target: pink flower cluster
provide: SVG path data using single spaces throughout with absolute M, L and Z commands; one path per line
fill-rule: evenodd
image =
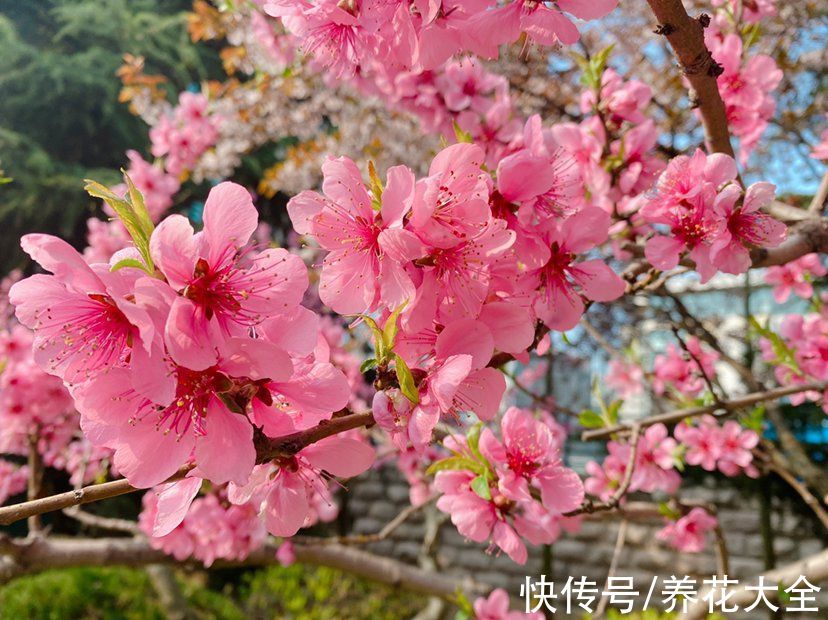
M 251 552 L 260 547 L 266 537 L 266 531 L 253 506 L 249 504 L 237 505 L 229 504 L 222 493 L 211 493 L 195 500 L 183 520 L 168 532 L 158 535 L 154 530 L 154 524 L 165 507 L 165 495 L 170 493 L 169 484 L 154 491 L 148 491 L 143 498 L 143 509 L 139 517 L 138 525 L 142 532 L 148 536 L 150 545 L 155 549 L 161 550 L 180 561 L 194 557 L 208 567 L 218 559 L 242 561 L 247 558 Z
M 798 297 L 809 300 L 814 294 L 813 281 L 828 274 L 828 270 L 822 262 L 818 254 L 811 253 L 783 265 L 768 267 L 765 276 L 765 281 L 773 286 L 773 295 L 776 302 L 780 304 L 786 302 L 792 293 Z
M 610 387 L 623 401 L 643 392 L 643 388 L 644 372 L 638 364 L 621 359 L 615 359 L 610 360 L 607 371 L 604 377 L 605 384 Z
M 151 150 L 154 157 L 165 157 L 164 163 L 166 171 L 175 176 L 181 175 L 193 167 L 203 153 L 213 145 L 218 137 L 218 124 L 220 119 L 209 111 L 209 102 L 205 94 L 186 92 L 180 93 L 178 105 L 162 117 L 150 130 Z
M 743 50 L 743 42 L 741 36 L 735 33 L 724 34 L 710 27 L 705 34 L 706 43 L 713 57 L 723 67 L 723 72 L 717 79 L 719 91 L 725 104 L 729 128 L 734 136 L 738 137 L 740 142 L 740 161 L 743 165 L 758 143 L 776 109 L 776 104 L 772 94 L 781 81 L 783 74 L 771 57 L 763 54 L 757 54 L 747 58 L 747 50 Z
M 773 339 L 766 337 L 760 338 L 760 343 L 763 359 L 772 365 L 776 379 L 782 386 L 803 385 L 811 382 L 828 380 L 828 319 L 826 305 L 821 305 L 822 311 L 803 314 L 790 314 L 784 316 Z M 815 391 L 808 391 L 791 395 L 790 400 L 795 406 L 808 400 L 815 401 L 822 399 L 822 408 L 828 413 L 828 402 L 823 395 Z
M 0 331 L 0 426 L 3 430 L 0 436 L 0 452 L 23 455 L 27 455 L 29 436 L 35 435 L 53 458 L 71 438 L 73 430 L 67 422 L 72 415 L 72 400 L 60 380 L 43 372 L 32 359 L 32 333 L 21 325 L 15 325 L 10 330 Z
M 715 363 L 720 357 L 717 352 L 702 346 L 700 340 L 693 335 L 686 339 L 685 345 L 687 350 L 675 344 L 668 345 L 666 353 L 656 356 L 653 364 L 654 372 L 653 386 L 657 394 L 664 394 L 672 390 L 682 397 L 693 398 L 697 396 L 707 389 L 705 377 L 711 378 L 715 376 Z
M 706 537 L 707 533 L 714 530 L 718 523 L 717 519 L 702 508 L 696 506 L 685 515 L 669 523 L 655 535 L 660 540 L 665 541 L 674 548 L 680 551 L 690 553 L 698 553 L 704 550 L 706 543 Z
M 501 439 L 488 428 L 483 428 L 478 441 L 450 438 L 445 445 L 456 455 L 436 464 L 440 468 L 435 479 L 435 489 L 441 494 L 437 504 L 439 509 L 449 514 L 460 534 L 476 542 L 491 541 L 491 548 L 498 547 L 517 563 L 522 564 L 528 559 L 524 540 L 534 545 L 550 544 L 558 538 L 561 527 L 573 526 L 563 515 L 579 507 L 584 497 L 584 488 L 577 474 L 562 464 L 557 443 L 551 427 L 528 411 L 512 407 L 505 412 L 501 422 Z
M 557 43 L 574 44 L 579 38 L 578 29 L 566 14 L 589 20 L 602 17 L 615 8 L 618 0 L 559 0 L 552 5 L 531 0 L 514 0 L 501 4 L 492 0 L 407 0 L 390 2 L 383 0 L 270 0 L 264 4 L 265 12 L 281 19 L 287 30 L 301 41 L 301 48 L 336 76 L 351 75 L 384 64 L 395 70 L 415 68 L 425 70 L 434 69 L 456 54 L 467 50 L 482 57 L 497 58 L 500 45 L 515 42 L 524 32 L 530 41 L 546 47 Z
M 317 316 L 299 305 L 309 280 L 302 260 L 282 249 L 255 250 L 247 244 L 257 225 L 257 212 L 246 189 L 225 182 L 211 190 L 204 210 L 204 230 L 196 234 L 184 216 L 172 215 L 160 223 L 146 242 L 154 267 L 137 268 L 143 258 L 133 247 L 113 257 L 113 263 L 127 257 L 133 261 L 113 272 L 108 264 L 87 264 L 75 250 L 57 238 L 31 234 L 22 239 L 23 248 L 52 275 L 36 275 L 15 284 L 10 293 L 20 322 L 34 330 L 35 361 L 70 386 L 86 437 L 96 445 L 113 449 L 115 467 L 136 486 L 149 487 L 163 482 L 185 464 L 194 460 L 199 475 L 217 484 L 229 481 L 246 484 L 255 464 L 254 425 L 273 438 L 312 426 L 348 404 L 349 387 L 345 376 L 328 361 L 328 348 L 320 349 Z
M 535 612 L 525 613 L 521 611 L 509 611 L 510 602 L 509 595 L 506 590 L 499 588 L 492 591 L 488 597 L 480 597 L 474 601 L 473 606 L 474 616 L 475 620 L 541 620 L 545 617 L 541 611 Z
M 650 493 L 658 491 L 671 494 L 677 490 L 681 481 L 679 474 L 676 470 L 677 458 L 677 442 L 670 438 L 666 427 L 662 424 L 656 424 L 647 428 L 638 440 L 628 492 L 640 491 Z M 625 477 L 630 461 L 631 444 L 611 441 L 607 445 L 608 454 L 600 465 L 594 461 L 587 462 L 586 469 L 589 476 L 584 482 L 585 491 L 603 501 L 609 500 L 619 490 Z
M 771 203 L 775 194 L 775 186 L 765 182 L 756 183 L 744 190 L 735 182 L 737 171 L 735 161 L 727 155 L 717 154 L 708 156 L 698 149 L 692 156 L 680 156 L 672 159 L 658 180 L 654 196 L 639 211 L 646 221 L 665 234 L 657 234 L 648 241 L 645 248 L 646 257 L 656 268 L 666 270 L 675 268 L 685 254 L 692 260 L 703 282 L 707 281 L 719 270 L 733 274 L 744 273 L 751 265 L 749 249 L 756 247 L 777 247 L 784 239 L 787 233 L 784 224 L 763 213 L 762 209 Z
M 742 427 L 738 422 L 730 420 L 721 425 L 712 415 L 705 415 L 692 422 L 682 422 L 675 427 L 674 435 L 684 449 L 684 459 L 687 464 L 701 467 L 708 471 L 717 470 L 730 477 L 745 473 L 751 477 L 758 477 L 758 471 L 752 463 L 753 459 L 752 449 L 758 445 L 760 438 L 756 432 Z
M 766 18 L 773 17 L 778 13 L 775 4 L 777 0 L 711 0 L 711 4 L 716 7 L 722 7 L 729 13 L 732 18 L 736 18 L 740 17 L 744 22 L 752 24 L 757 23 Z
M 28 467 L 16 465 L 4 459 L 0 459 L 0 505 L 6 502 L 9 498 L 19 494 L 26 490 L 28 482 Z

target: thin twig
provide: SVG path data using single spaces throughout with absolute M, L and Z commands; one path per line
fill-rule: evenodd
M 620 485 L 613 495 L 605 502 L 594 502 L 588 499 L 584 501 L 579 508 L 562 515 L 568 517 L 584 514 L 590 514 L 599 511 L 609 511 L 618 508 L 622 500 L 629 489 L 632 481 L 637 456 L 637 452 L 642 426 L 637 423 L 633 423 L 631 427 L 631 436 L 629 442 L 630 452 L 622 481 Z
M 141 490 L 133 486 L 124 478 L 115 481 L 92 485 L 71 491 L 0 508 L 0 525 L 8 525 L 22 519 L 38 515 L 134 492 Z M 369 412 L 348 415 L 320 422 L 317 426 L 276 439 L 270 439 L 261 434 L 254 439 L 257 451 L 257 463 L 264 463 L 281 456 L 291 456 L 313 443 L 348 430 L 373 425 L 373 415 Z M 172 482 L 184 478 L 195 465 L 187 464 L 164 482 Z
M 710 413 L 721 417 L 732 411 L 762 402 L 774 400 L 794 394 L 810 391 L 824 391 L 828 386 L 828 382 L 814 382 L 796 386 L 791 386 L 753 393 L 718 403 L 702 406 L 675 410 L 637 420 L 631 423 L 621 423 L 598 429 L 587 430 L 582 433 L 581 439 L 585 441 L 600 439 L 618 433 L 629 432 L 634 424 L 645 428 L 658 423 L 671 424 L 679 422 L 684 419 Z
M 789 471 L 784 467 L 774 461 L 767 463 L 768 470 L 772 471 L 778 475 L 790 486 L 795 490 L 819 519 L 824 527 L 828 530 L 828 513 L 821 502 L 811 493 L 805 485 L 801 482 Z
M 412 516 L 437 500 L 435 496 L 421 504 L 417 505 L 409 505 L 401 511 L 378 532 L 373 534 L 359 534 L 344 536 L 320 537 L 297 537 L 297 541 L 309 545 L 323 545 L 327 544 L 354 545 L 367 544 L 381 541 L 386 539 L 397 529 Z
M 30 501 L 36 501 L 40 498 L 42 491 L 43 476 L 44 472 L 42 459 L 38 449 L 38 442 L 39 428 L 35 428 L 28 437 L 28 456 L 27 460 L 28 468 L 28 475 L 27 498 Z M 28 529 L 30 535 L 35 536 L 41 533 L 42 527 L 42 523 L 39 514 L 34 514 L 28 517 Z
M 822 211 L 826 201 L 828 198 L 828 171 L 826 171 L 822 178 L 819 186 L 808 208 L 808 212 L 814 214 L 818 214 Z
M 615 545 L 605 584 L 604 591 L 610 590 L 610 583 L 617 570 L 620 556 L 625 544 L 628 525 L 628 519 L 624 519 L 620 522 Z M 600 601 L 593 617 L 596 619 L 602 618 L 609 603 L 609 597 L 603 596 Z

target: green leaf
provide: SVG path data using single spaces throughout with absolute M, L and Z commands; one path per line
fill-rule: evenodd
M 491 500 L 491 493 L 488 481 L 484 475 L 479 475 L 471 481 L 470 485 L 473 491 L 480 497 L 485 500 Z
M 12 182 L 14 180 L 10 177 L 6 177 L 0 176 L 0 185 L 4 185 Z
M 382 181 L 378 175 L 373 161 L 368 161 L 368 169 L 370 182 L 369 187 L 372 197 L 372 207 L 375 211 L 379 211 L 382 206 L 382 197 L 384 190 Z
M 462 470 L 470 471 L 478 475 L 484 475 L 485 469 L 481 464 L 466 456 L 452 456 L 435 462 L 425 471 L 429 475 L 433 475 L 441 471 L 451 471 Z
M 473 138 L 471 133 L 464 131 L 459 125 L 456 121 L 453 121 L 453 126 L 456 139 L 458 143 L 473 143 Z
M 360 373 L 364 374 L 365 373 L 377 367 L 378 363 L 377 358 L 371 358 L 366 360 L 361 364 L 360 369 Z
M 763 430 L 766 408 L 764 404 L 759 404 L 750 411 L 750 413 L 743 417 L 741 420 L 742 425 L 747 428 L 761 434 Z
M 385 351 L 389 352 L 392 351 L 398 331 L 398 319 L 401 313 L 409 301 L 407 300 L 391 313 L 388 317 L 383 327 L 382 334 L 383 343 Z
M 477 457 L 483 459 L 479 449 L 479 441 L 481 432 L 483 427 L 482 423 L 478 422 L 471 427 L 467 433 L 466 437 L 467 443 L 472 453 Z
M 455 593 L 455 602 L 459 610 L 454 620 L 467 620 L 475 617 L 473 606 L 471 602 L 462 591 L 458 588 Z
M 677 510 L 671 507 L 666 503 L 663 502 L 658 504 L 658 512 L 663 516 L 673 521 L 677 520 L 681 517 L 681 513 Z
M 580 424 L 586 428 L 602 428 L 605 424 L 605 420 L 599 413 L 592 410 L 585 410 L 580 413 L 578 419 Z
M 789 368 L 798 374 L 803 374 L 796 360 L 794 351 L 787 345 L 781 337 L 766 326 L 762 326 L 755 317 L 750 316 L 748 320 L 751 328 L 761 336 L 768 340 L 772 344 L 772 349 L 776 358 L 775 361 L 777 365 L 783 365 Z
M 117 196 L 104 186 L 92 180 L 85 180 L 86 184 L 84 189 L 92 196 L 104 200 L 114 211 L 126 229 L 145 264 L 147 273 L 153 273 L 155 269 L 149 250 L 149 240 L 152 230 L 152 223 L 147 224 L 143 215 L 139 215 L 131 201 Z M 140 198 L 141 206 L 144 199 Z M 147 211 L 144 206 L 143 211 Z
M 377 358 L 381 364 L 387 361 L 387 353 L 384 346 L 383 332 L 372 317 L 365 315 L 360 315 L 373 334 L 374 345 Z
M 128 194 L 132 208 L 148 240 L 154 229 L 154 225 L 152 221 L 143 197 L 139 190 L 137 189 L 129 176 L 124 169 L 120 169 L 128 188 Z
M 400 356 L 395 354 L 395 366 L 396 374 L 400 387 L 401 391 L 406 398 L 414 404 L 419 404 L 419 393 L 410 370 L 406 363 Z
M 139 269 L 148 273 L 146 265 L 141 261 L 137 259 L 131 258 L 126 258 L 119 261 L 110 268 L 111 272 L 117 271 L 123 268 L 132 268 Z
M 609 406 L 607 410 L 607 416 L 609 424 L 613 425 L 618 423 L 619 417 L 619 413 L 620 409 L 623 404 L 623 400 L 617 400 L 612 402 Z

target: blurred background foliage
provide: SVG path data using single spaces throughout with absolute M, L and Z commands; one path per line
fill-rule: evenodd
M 275 566 L 260 570 L 228 571 L 212 571 L 205 582 L 203 573 L 176 572 L 192 619 L 242 620 L 267 619 L 294 620 L 318 620 L 336 618 L 369 618 L 373 620 L 397 620 L 414 616 L 422 605 L 422 598 L 410 593 L 367 582 L 330 568 L 295 566 L 287 567 Z M 77 620 L 141 619 L 164 620 L 166 616 L 146 572 L 137 569 L 115 568 L 81 568 L 47 571 L 34 576 L 19 578 L 0 589 L 0 620 L 45 620 L 71 618 Z
M 196 82 L 223 74 L 217 52 L 207 44 L 193 45 L 187 32 L 186 13 L 191 7 L 191 0 L 0 0 L 0 58 L 4 59 L 0 81 L 0 170 L 13 181 L 3 186 L 0 201 L 0 274 L 24 263 L 17 243 L 20 230 L 36 230 L 57 234 L 77 243 L 84 239 L 86 219 L 99 207 L 84 193 L 82 179 L 92 177 L 104 183 L 118 183 L 117 169 L 126 161 L 125 151 L 132 148 L 147 154 L 148 138 L 146 125 L 117 100 L 121 86 L 116 74 L 125 53 L 145 56 L 148 71 L 169 77 L 165 86 L 175 93 Z

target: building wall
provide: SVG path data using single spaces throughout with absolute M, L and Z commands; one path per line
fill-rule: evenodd
M 725 534 L 729 554 L 730 574 L 733 578 L 746 579 L 764 571 L 759 502 L 757 497 L 747 498 L 732 488 L 716 488 L 711 479 L 708 484 L 685 489 L 684 497 L 713 502 L 719 507 L 719 518 Z M 712 546 L 703 554 L 683 554 L 670 550 L 654 538 L 661 524 L 657 521 L 649 523 L 630 523 L 616 576 L 633 577 L 643 599 L 654 575 L 665 577 L 691 575 L 700 581 L 716 573 L 716 564 Z M 544 550 L 530 547 L 530 558 L 524 567 L 517 565 L 504 555 L 486 554 L 486 545 L 464 540 L 448 520 L 439 529 L 436 560 L 443 570 L 471 574 L 476 580 L 507 589 L 518 602 L 521 585 L 529 575 L 537 580 L 544 571 Z M 569 577 L 588 577 L 603 588 L 615 544 L 619 525 L 618 519 L 583 521 L 580 531 L 575 534 L 564 534 L 551 548 L 551 574 L 546 572 L 547 579 L 556 582 L 556 591 Z M 350 483 L 343 518 L 348 521 L 352 533 L 376 533 L 408 504 L 408 486 L 393 467 L 384 467 Z M 770 517 L 775 535 L 774 548 L 779 566 L 816 552 L 826 547 L 826 540 L 818 537 L 814 521 L 796 512 L 782 500 L 775 500 Z M 424 534 L 424 516 L 421 510 L 395 531 L 391 537 L 367 547 L 377 553 L 415 564 L 421 552 Z M 821 612 L 806 617 L 828 618 L 828 587 L 823 584 L 818 600 Z M 754 612 L 747 616 L 735 614 L 726 617 L 767 617 Z M 662 583 L 659 579 L 656 592 L 660 592 Z

